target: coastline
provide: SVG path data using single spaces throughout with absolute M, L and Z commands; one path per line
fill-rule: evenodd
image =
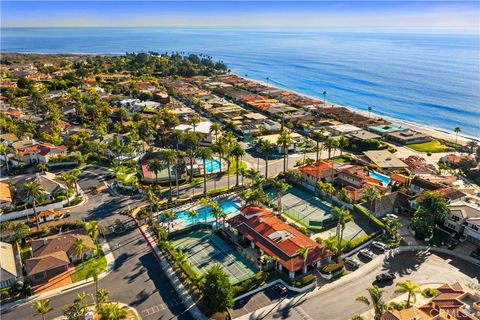
M 375 112 L 371 112 L 370 116 L 378 119 L 382 119 L 405 126 L 413 130 L 432 136 L 433 138 L 446 140 L 454 143 L 456 139 L 456 134 L 452 131 L 447 130 L 405 120 L 383 115 L 376 114 Z M 323 102 L 323 98 L 299 92 L 294 90 L 276 86 L 265 81 L 239 75 L 232 72 L 231 74 L 272 88 L 289 91 L 301 96 L 321 101 Z M 364 110 L 358 109 L 354 107 L 346 106 L 331 102 L 326 99 L 326 105 L 345 108 L 351 111 L 368 117 L 369 112 Z M 458 136 L 458 144 L 465 145 L 470 141 L 475 141 L 480 142 L 480 137 L 474 137 L 460 133 Z

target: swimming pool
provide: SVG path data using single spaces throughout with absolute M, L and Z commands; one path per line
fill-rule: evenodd
M 211 159 L 206 159 L 205 164 L 206 173 L 210 174 L 211 173 L 215 173 L 220 171 L 220 160 L 215 158 Z M 199 164 L 203 164 L 203 160 L 201 159 L 197 159 L 197 161 Z
M 369 171 L 369 175 L 373 178 L 381 181 L 384 185 L 388 185 L 389 184 L 391 180 L 389 176 L 384 175 L 375 171 Z
M 239 212 L 240 207 L 239 203 L 230 199 L 226 199 L 228 200 L 223 200 L 219 201 L 219 205 L 224 212 L 228 214 Z M 215 217 L 211 214 L 211 207 L 201 207 L 196 210 L 199 212 L 199 216 L 193 219 L 194 223 L 206 221 Z M 176 213 L 178 219 L 180 219 L 185 225 L 192 224 L 192 218 L 188 216 L 187 211 L 189 210 L 184 210 Z

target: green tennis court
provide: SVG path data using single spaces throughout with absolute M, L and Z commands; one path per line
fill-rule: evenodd
M 226 242 L 216 235 L 208 231 L 196 231 L 172 240 L 174 248 L 180 249 L 188 254 L 188 260 L 193 271 L 199 275 L 204 274 L 209 268 L 215 264 L 219 264 L 229 276 L 231 284 L 236 284 L 246 280 L 255 275 L 256 271 L 255 267 Z
M 308 192 L 296 187 L 291 186 L 282 197 L 282 205 L 284 214 L 308 228 L 315 229 L 320 229 L 335 223 L 336 219 L 332 212 L 333 206 L 327 201 L 315 196 Z M 274 189 L 267 188 L 265 191 L 271 200 L 276 199 L 277 196 Z

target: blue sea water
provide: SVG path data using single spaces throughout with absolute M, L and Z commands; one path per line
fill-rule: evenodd
M 219 29 L 145 28 L 2 28 L 1 32 L 2 40 L 2 51 L 16 52 L 73 53 L 95 53 L 108 54 L 143 51 L 204 53 L 226 62 L 233 72 L 252 78 L 265 81 L 268 76 L 272 85 L 319 97 L 325 89 L 329 101 L 363 110 L 372 105 L 374 113 L 398 118 L 448 130 L 460 126 L 464 134 L 480 137 L 480 40 L 478 34 L 451 34 L 352 32 L 295 29 L 287 30 Z

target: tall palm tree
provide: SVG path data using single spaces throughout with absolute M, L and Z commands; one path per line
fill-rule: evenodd
M 318 162 L 320 158 L 319 157 L 319 153 L 321 150 L 320 146 L 320 142 L 322 142 L 324 138 L 324 136 L 325 128 L 321 127 L 318 131 L 313 132 L 312 137 L 316 142 L 316 162 Z
M 309 254 L 309 252 L 310 248 L 308 246 L 304 246 L 297 250 L 296 253 L 300 254 L 302 257 L 303 262 L 304 266 L 304 268 L 303 272 L 306 273 L 307 269 L 307 262 Z
M 36 309 L 38 314 L 41 315 L 42 319 L 45 320 L 45 316 L 53 309 L 49 306 L 50 300 L 51 299 L 46 299 L 44 300 L 37 300 L 36 303 Z
M 331 158 L 332 149 L 333 151 L 338 145 L 338 141 L 332 138 L 328 138 L 325 142 L 324 145 L 325 147 L 328 151 L 328 157 L 329 161 Z
M 44 191 L 43 187 L 36 181 L 31 181 L 33 182 L 26 183 L 24 184 L 24 188 L 26 197 L 32 204 L 33 211 L 35 218 L 37 230 L 38 231 L 40 230 L 37 212 L 36 207 L 37 202 L 40 198 L 43 195 Z
M 79 191 L 77 182 L 79 177 L 81 174 L 82 173 L 81 170 L 77 169 L 73 169 L 69 171 L 69 173 L 71 177 L 73 186 L 74 186 L 76 194 L 76 196 L 79 196 Z
M 213 158 L 213 152 L 211 148 L 207 147 L 201 147 L 196 150 L 195 155 L 196 153 L 196 157 L 201 158 L 203 163 L 204 189 L 204 195 L 206 195 L 207 191 L 206 181 L 207 177 L 207 171 L 206 160 L 209 160 Z
M 97 221 L 90 221 L 85 224 L 85 228 L 87 232 L 94 242 L 97 242 L 98 237 L 100 234 L 100 233 L 105 231 L 105 227 L 102 225 Z
M 218 213 L 218 218 L 221 219 L 222 219 L 222 229 L 225 230 L 225 222 L 228 214 L 225 211 L 221 210 Z
M 290 187 L 288 183 L 284 182 L 286 181 L 282 179 L 278 179 L 280 180 L 275 180 L 273 186 L 277 194 L 277 201 L 278 213 L 281 214 L 282 212 L 282 201 L 283 193 L 285 193 L 288 189 Z
M 154 173 L 155 177 L 155 183 L 159 184 L 158 183 L 158 175 L 164 168 L 164 163 L 159 159 L 155 158 L 148 161 L 147 165 L 148 169 L 149 170 Z
M 283 171 L 285 174 L 287 170 L 288 152 L 288 148 L 293 142 L 290 132 L 284 129 L 280 134 L 277 141 L 277 144 L 282 146 L 283 152 Z
M 411 299 L 415 304 L 416 300 L 416 294 L 421 293 L 421 288 L 418 284 L 414 283 L 409 280 L 408 280 L 401 282 L 397 282 L 396 285 L 397 289 L 394 291 L 397 293 L 406 293 L 408 294 L 407 303 L 407 308 L 411 306 L 410 305 Z
M 241 159 L 245 153 L 244 149 L 237 143 L 235 143 L 230 151 L 230 156 L 234 157 L 236 161 L 236 186 L 240 185 L 239 184 L 239 166 Z
M 99 290 L 98 285 L 99 276 L 104 269 L 101 264 L 97 261 L 93 261 L 95 262 L 90 266 L 88 273 L 86 275 L 86 279 L 92 277 L 95 284 L 95 291 L 97 292 Z M 96 301 L 97 306 L 98 304 L 98 300 L 96 296 L 95 295 Z
M 0 155 L 1 153 L 5 161 L 6 167 L 6 171 L 9 172 L 9 160 L 7 156 L 7 152 L 11 151 L 11 148 L 8 146 L 2 143 L 0 143 Z
M 362 194 L 362 198 L 368 202 L 372 202 L 371 203 L 374 208 L 376 200 L 380 199 L 381 197 L 381 195 L 377 188 L 373 186 L 371 186 L 363 191 Z
M 186 211 L 187 214 L 189 218 L 190 217 L 192 221 L 192 225 L 193 225 L 195 221 L 195 217 L 196 219 L 199 215 L 199 212 L 196 210 L 192 210 L 194 209 Z
M 220 175 L 222 175 L 222 161 L 223 157 L 226 147 L 226 142 L 224 138 L 223 137 L 219 137 L 221 138 L 216 139 L 213 146 L 215 150 L 218 154 L 220 162 L 219 165 L 220 165 L 219 170 Z
M 372 108 L 370 105 L 368 108 L 368 117 L 370 117 L 372 109 Z
M 176 160 L 176 154 L 174 150 L 170 149 L 162 149 L 160 153 L 160 160 L 164 162 L 164 166 L 167 168 L 169 184 L 169 200 L 173 199 L 172 198 L 172 188 L 171 169 L 173 166 L 173 164 Z
M 246 170 L 245 175 L 246 173 L 246 178 L 247 176 L 250 180 L 250 184 L 253 185 L 254 183 L 254 181 L 258 180 L 260 178 L 260 174 L 259 171 L 258 171 L 253 168 L 249 168 L 251 169 Z
M 190 162 L 190 181 L 194 180 L 193 179 L 193 166 L 194 148 L 196 148 L 200 142 L 200 136 L 195 132 L 189 132 L 185 135 L 184 139 L 184 143 L 189 146 L 189 154 L 188 154 Z
M 455 143 L 457 146 L 458 142 L 458 135 L 461 131 L 461 128 L 459 127 L 455 127 L 454 129 L 455 135 L 456 133 L 455 138 Z M 457 149 L 455 146 L 454 153 L 454 160 L 456 160 L 456 153 Z
M 77 239 L 74 244 L 74 256 L 81 258 L 82 263 L 82 267 L 84 263 L 84 257 L 87 247 L 83 239 Z
M 167 235 L 169 235 L 170 231 L 170 227 L 171 223 L 176 217 L 176 213 L 171 209 L 165 211 L 161 214 L 166 218 L 167 224 Z
M 383 315 L 387 309 L 387 306 L 382 297 L 384 291 L 382 290 L 377 286 L 374 286 L 367 289 L 367 290 L 369 294 L 369 298 L 362 296 L 357 297 L 356 300 L 357 301 L 361 302 L 369 306 L 372 305 L 374 309 L 374 320 L 381 320 Z
M 99 288 L 101 289 L 96 290 L 95 294 L 95 298 L 97 302 L 97 310 L 99 310 L 101 309 L 103 304 L 107 303 L 108 301 L 109 292 L 105 289 L 103 288 Z
M 213 133 L 215 137 L 215 141 L 217 141 L 219 137 L 219 133 L 220 134 L 222 129 L 222 125 L 218 122 L 215 122 L 211 124 L 210 129 L 210 133 Z
M 200 123 L 201 120 L 199 115 L 195 113 L 193 114 L 192 115 L 190 119 L 190 124 L 191 124 L 193 128 L 193 132 L 196 132 L 196 127 L 198 123 Z
M 274 147 L 272 143 L 270 141 L 265 139 L 261 139 L 258 145 L 260 150 L 264 156 L 265 164 L 265 178 L 268 178 L 268 158 L 271 153 L 273 153 L 274 149 Z
M 219 202 L 210 202 L 211 213 L 215 218 L 216 226 L 218 226 L 218 220 L 223 213 L 223 209 L 221 207 L 218 203 Z
M 58 179 L 64 182 L 67 189 L 67 203 L 69 207 L 70 205 L 70 191 L 73 187 L 73 178 L 69 171 L 65 171 L 63 172 L 62 172 L 58 175 L 57 176 Z
M 353 220 L 353 218 L 347 209 L 343 207 L 342 208 L 336 207 L 334 207 L 333 211 L 336 216 L 338 220 L 337 225 L 337 239 L 338 243 L 342 243 L 344 231 L 347 223 Z
M 322 100 L 324 100 L 323 103 L 324 101 L 324 106 L 326 106 L 326 98 L 327 92 L 325 89 L 322 94 L 323 94 L 324 99 Z
M 346 137 L 342 135 L 337 141 L 340 148 L 340 157 L 341 157 L 345 148 L 349 145 L 349 141 Z

